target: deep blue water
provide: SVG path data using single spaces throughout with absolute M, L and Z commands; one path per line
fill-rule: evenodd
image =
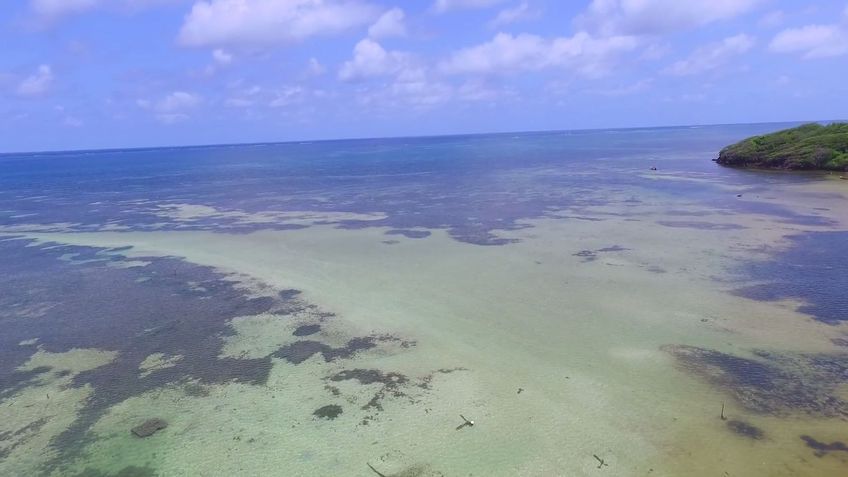
M 503 244 L 491 231 L 516 228 L 521 219 L 539 217 L 548 210 L 602 204 L 624 200 L 639 201 L 638 191 L 711 201 L 714 207 L 730 211 L 758 207 L 760 212 L 780 215 L 797 222 L 816 223 L 821 218 L 797 216 L 783 209 L 737 201 L 729 195 L 716 198 L 716 188 L 706 183 L 651 181 L 640 175 L 656 165 L 660 172 L 681 172 L 727 184 L 747 186 L 754 192 L 770 183 L 810 179 L 787 175 L 746 174 L 716 167 L 712 161 L 720 148 L 744 137 L 786 127 L 780 124 L 504 134 L 416 138 L 375 139 L 294 143 L 2 155 L 0 161 L 0 225 L 75 223 L 75 230 L 92 230 L 108 221 L 140 231 L 162 221 L 156 203 L 187 203 L 242 210 L 376 212 L 389 214 L 386 220 L 344 223 L 348 227 L 372 226 L 445 228 L 458 240 L 480 244 Z M 248 231 L 252 227 L 220 220 L 164 225 L 168 228 Z M 637 192 L 624 199 L 611 196 L 620 191 Z
M 421 239 L 429 233 L 411 228 L 446 229 L 456 240 L 479 245 L 506 245 L 511 241 L 497 236 L 497 231 L 526 227 L 524 220 L 563 210 L 573 214 L 588 206 L 608 206 L 626 215 L 628 206 L 667 204 L 708 206 L 711 214 L 758 213 L 789 224 L 822 226 L 832 224 L 824 213 L 799 213 L 764 201 L 741 200 L 726 186 L 732 186 L 748 195 L 771 194 L 773 185 L 820 180 L 816 175 L 742 171 L 720 167 L 711 161 L 722 147 L 746 137 L 788 127 L 793 124 L 754 124 L 746 125 L 549 132 L 169 148 L 0 155 L 0 226 L 27 227 L 31 224 L 70 224 L 71 231 L 95 231 L 107 223 L 135 230 L 208 230 L 241 234 L 262 228 L 296 228 L 308 225 L 285 223 L 250 224 L 223 217 L 199 218 L 188 222 L 162 216 L 161 204 L 187 203 L 248 212 L 277 211 L 307 211 L 380 213 L 387 216 L 380 220 L 340 220 L 336 227 L 389 227 L 387 242 L 397 235 Z M 832 324 L 848 318 L 844 312 L 845 258 L 810 252 L 814 249 L 833 250 L 846 239 L 843 231 L 827 235 L 808 234 L 792 243 L 816 244 L 796 247 L 770 265 L 740 264 L 742 275 L 761 284 L 740 292 L 757 299 L 798 297 L 812 302 L 802 310 Z M 669 209 L 660 226 L 704 228 L 705 232 L 740 229 L 738 225 L 706 222 L 690 211 Z M 690 180 L 654 180 L 653 174 L 666 174 Z M 603 213 L 594 213 L 590 220 L 603 220 Z M 801 261 L 811 267 L 787 265 Z

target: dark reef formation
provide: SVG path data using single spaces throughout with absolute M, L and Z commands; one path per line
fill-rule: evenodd
M 0 406 L 13 405 L 20 390 L 64 377 L 71 387 L 91 386 L 93 391 L 71 426 L 53 438 L 49 446 L 56 451 L 55 457 L 41 470 L 45 474 L 65 472 L 95 438 L 89 429 L 113 406 L 135 396 L 166 387 L 181 389 L 187 397 L 206 397 L 212 385 L 235 382 L 264 387 L 276 357 L 295 366 L 314 356 L 327 362 L 344 360 L 386 344 L 397 350 L 413 347 L 416 343 L 385 334 L 350 337 L 344 346 L 334 347 L 320 340 L 321 324 L 335 316 L 302 299 L 299 290 L 278 290 L 258 282 L 248 290 L 224 273 L 174 257 L 145 257 L 141 260 L 126 258 L 122 250 L 38 243 L 24 238 L 0 238 L 0 325 L 4 331 L 0 336 Z M 311 339 L 294 341 L 261 358 L 221 357 L 226 337 L 234 332 L 230 324 L 233 318 L 262 314 L 275 315 L 284 327 L 306 322 L 291 333 Z M 20 369 L 37 351 L 60 353 L 77 348 L 118 352 L 110 363 L 76 374 L 47 366 Z M 39 419 L 19 429 L 4 429 L 0 435 L 0 458 L 5 458 L 34 436 L 46 422 Z M 131 429 L 134 436 L 148 437 L 168 425 L 161 419 L 151 419 Z M 181 358 L 141 374 L 141 364 L 153 354 Z M 128 467 L 121 475 L 147 475 L 147 468 Z M 335 407 L 324 407 L 315 415 L 332 419 Z M 90 469 L 85 475 L 100 475 L 98 469 Z M 369 379 L 355 373 L 347 379 Z M 127 260 L 144 265 L 126 267 Z
M 786 299 L 795 299 L 803 303 L 797 310 L 827 324 L 837 325 L 848 320 L 848 255 L 836 252 L 843 249 L 848 240 L 848 232 L 842 231 L 814 232 L 786 237 L 790 244 L 788 248 L 777 252 L 770 260 L 743 262 L 738 264 L 733 271 L 739 275 L 746 284 L 734 290 L 733 293 L 747 298 L 765 301 L 776 301 Z M 840 341 L 834 341 L 838 346 Z
M 839 418 L 848 421 L 848 402 L 839 395 L 839 388 L 848 382 L 848 353 L 834 354 L 798 354 L 755 351 L 752 358 L 736 356 L 709 349 L 683 345 L 667 345 L 662 348 L 675 357 L 681 368 L 688 373 L 700 377 L 736 400 L 739 405 L 752 412 L 767 415 L 783 416 L 802 414 L 817 417 Z

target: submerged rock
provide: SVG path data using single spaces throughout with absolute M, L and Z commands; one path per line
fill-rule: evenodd
M 726 421 L 728 428 L 736 434 L 756 440 L 760 440 L 764 438 L 764 432 L 759 428 L 746 422 L 737 420 Z
M 307 336 L 314 334 L 320 331 L 321 326 L 317 324 L 307 324 L 309 325 L 304 325 L 297 327 L 293 333 L 293 335 L 298 337 Z
M 800 437 L 805 442 L 808 447 L 815 450 L 815 455 L 820 458 L 830 452 L 837 451 L 848 452 L 848 445 L 842 442 L 838 441 L 830 443 L 821 442 L 808 435 L 804 435 Z
M 402 374 L 394 372 L 384 372 L 377 369 L 353 369 L 351 370 L 343 370 L 328 378 L 334 382 L 353 380 L 357 381 L 362 385 L 381 384 L 382 386 L 374 395 L 369 402 L 362 407 L 363 410 L 372 409 L 382 411 L 382 401 L 387 394 L 396 397 L 402 397 L 407 396 L 400 388 L 409 382 L 409 378 Z
M 123 468 L 116 472 L 107 472 L 92 468 L 87 468 L 80 473 L 75 475 L 75 477 L 157 477 L 158 474 L 151 468 L 147 467 L 132 466 L 132 465 Z
M 142 424 L 135 427 L 131 430 L 132 434 L 138 437 L 143 438 L 147 437 L 159 431 L 160 430 L 164 429 L 168 426 L 167 422 L 162 419 L 158 418 L 154 418 L 146 421 Z
M 338 405 L 326 405 L 314 411 L 312 414 L 320 418 L 329 419 L 334 419 L 340 415 L 343 411 L 342 407 Z

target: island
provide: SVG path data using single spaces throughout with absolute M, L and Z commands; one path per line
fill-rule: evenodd
M 715 162 L 722 165 L 736 167 L 795 170 L 819 170 L 842 171 L 848 170 L 848 123 L 834 123 L 827 125 L 813 123 L 760 136 L 755 136 L 726 147 L 721 150 Z

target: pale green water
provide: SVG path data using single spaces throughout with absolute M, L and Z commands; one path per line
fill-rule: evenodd
M 77 349 L 61 350 L 69 335 L 54 336 L 43 319 L 63 308 L 83 310 L 97 299 L 75 303 L 45 299 L 11 303 L 3 323 L 20 335 L 4 352 L 22 361 L 16 371 L 52 367 L 2 395 L 2 475 L 109 475 L 374 475 L 367 463 L 385 475 L 844 475 L 848 453 L 836 450 L 818 456 L 799 436 L 811 436 L 820 442 L 846 441 L 846 418 L 798 401 L 771 413 L 739 399 L 734 382 L 721 386 L 683 366 L 669 350 L 684 345 L 770 362 L 751 353 L 763 349 L 784 357 L 777 368 L 812 381 L 818 376 L 785 364 L 799 354 L 825 356 L 837 366 L 845 360 L 846 324 L 826 324 L 796 310 L 805 296 L 763 302 L 729 293 L 754 279 L 739 277 L 740 264 L 772 261 L 793 244 L 787 235 L 845 231 L 848 224 L 845 181 L 792 180 L 721 170 L 720 174 L 671 166 L 645 172 L 637 159 L 621 158 L 633 177 L 623 182 L 600 172 L 610 164 L 581 172 L 552 166 L 503 170 L 479 189 L 470 175 L 466 195 L 502 192 L 496 208 L 466 203 L 462 211 L 422 207 L 419 198 L 380 211 L 380 194 L 391 195 L 392 182 L 371 183 L 371 192 L 350 192 L 359 205 L 329 213 L 321 208 L 240 207 L 192 197 L 150 199 L 152 206 L 137 204 L 87 232 L 86 220 L 31 220 L 32 224 L 9 223 L 6 230 L 31 239 L 28 262 L 9 269 L 9 278 L 49 265 L 50 243 L 112 249 L 113 263 L 71 254 L 87 249 L 53 249 L 66 260 L 60 274 L 115 272 L 109 283 L 86 287 L 83 279 L 57 297 L 82 297 L 99 290 L 152 324 L 121 334 L 137 324 L 109 314 L 91 323 L 114 320 L 94 337 L 67 327 Z M 274 296 L 284 289 L 300 290 L 295 307 L 223 314 L 228 304 L 251 297 Z M 128 430 L 153 416 L 167 420 L 168 427 L 142 440 Z M 194 300 L 213 302 L 222 314 L 220 329 L 202 320 Z M 838 380 L 816 397 L 848 400 L 846 382 Z M 148 224 L 135 226 L 122 215 L 139 209 L 156 211 Z M 307 341 L 335 351 L 292 355 L 292 344 Z M 226 279 L 164 261 L 163 257 L 180 257 L 181 262 L 212 267 Z M 260 383 L 244 368 L 225 371 L 234 361 L 267 367 Z M 757 427 L 764 435 L 758 440 L 731 430 L 730 420 Z M 328 404 L 342 407 L 336 419 L 317 418 L 312 412 Z M 355 338 L 373 337 L 372 348 L 339 352 Z M 686 153 L 655 147 L 651 161 L 665 154 L 687 164 Z M 417 239 L 385 232 L 400 228 L 431 233 Z M 320 332 L 295 337 L 300 326 L 320 323 Z M 91 416 L 88 428 L 67 434 L 83 416 Z M 404 190 L 432 187 L 412 178 Z M 283 230 L 276 226 L 294 221 L 308 228 Z M 509 238 L 499 247 L 477 243 Z M 461 414 L 476 422 L 460 429 Z M 77 449 L 61 437 L 79 439 Z M 735 205 L 737 192 L 749 205 Z M 545 202 L 555 194 L 561 206 Z M 727 421 L 718 417 L 724 402 Z

